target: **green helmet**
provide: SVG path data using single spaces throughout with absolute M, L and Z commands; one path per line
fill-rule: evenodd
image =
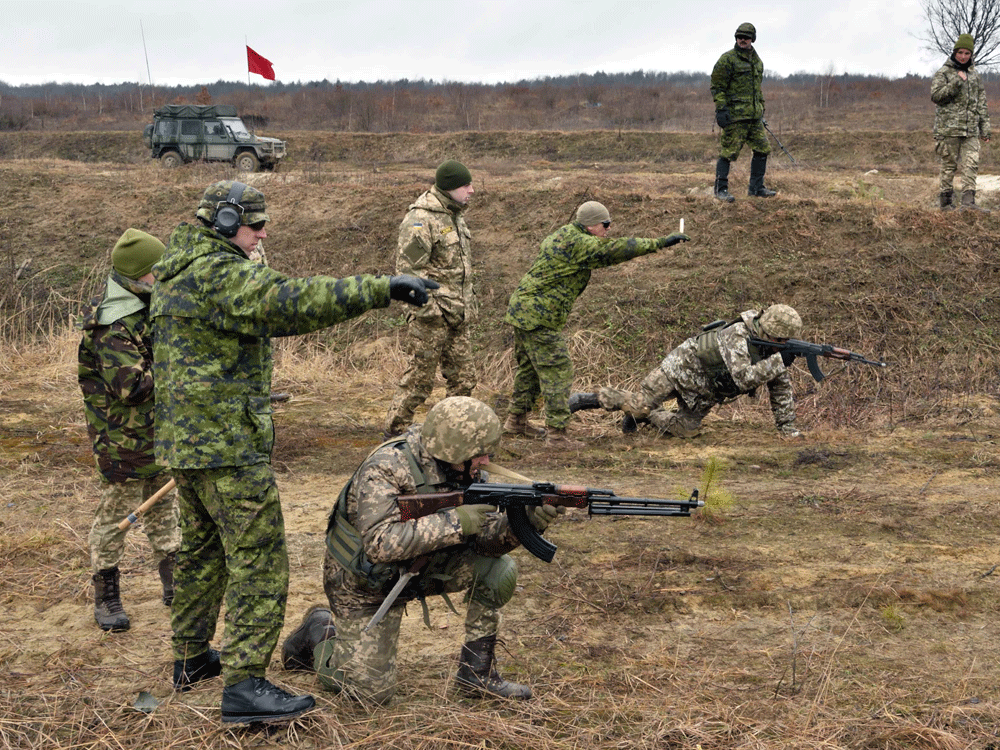
M 775 304 L 768 307 L 760 316 L 760 328 L 765 335 L 772 339 L 779 339 L 800 338 L 802 327 L 802 322 L 798 313 L 790 306 L 782 304 Z
M 265 196 L 257 189 L 232 180 L 227 180 L 214 183 L 207 188 L 197 208 L 196 216 L 210 223 L 214 222 L 219 204 L 226 204 L 234 185 L 238 186 L 234 203 L 239 205 L 243 210 L 240 224 L 249 225 L 269 220 L 266 210 Z
M 737 29 L 734 36 L 738 35 L 749 36 L 752 42 L 756 42 L 756 30 L 753 24 L 747 22 L 741 24 Z
M 492 409 L 482 402 L 470 397 L 459 396 L 445 398 L 431 408 L 421 429 L 421 439 L 424 446 L 433 457 L 446 463 L 461 464 L 473 458 L 493 452 L 498 447 L 502 430 L 500 421 Z

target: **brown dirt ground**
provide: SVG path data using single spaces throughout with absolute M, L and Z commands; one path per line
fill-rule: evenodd
M 943 352 L 960 340 L 952 309 L 974 305 L 964 297 L 930 297 L 925 291 L 956 288 L 963 274 L 978 282 L 969 294 L 995 301 L 995 230 L 985 218 L 956 214 L 949 226 L 958 247 L 936 267 L 924 237 L 942 227 L 928 176 L 863 177 L 859 169 L 830 173 L 774 169 L 784 194 L 766 207 L 742 199 L 729 215 L 707 196 L 708 168 L 636 173 L 612 164 L 566 169 L 485 165 L 474 228 L 481 247 L 484 308 L 482 397 L 502 409 L 511 374 L 507 348 L 495 316 L 540 239 L 587 194 L 606 199 L 637 235 L 672 230 L 681 214 L 702 245 L 599 273 L 570 324 L 579 384 L 632 382 L 695 326 L 767 295 L 811 312 L 812 335 L 886 358 L 897 368 L 881 378 L 856 365 L 817 386 L 801 373 L 795 381 L 807 437 L 793 442 L 775 436 L 765 402 L 744 400 L 713 412 L 701 437 L 679 443 L 649 435 L 621 436 L 611 417 L 585 413 L 576 428 L 588 446 L 579 452 L 553 453 L 527 439 L 506 441 L 496 461 L 531 477 L 613 488 L 618 494 L 670 497 L 691 491 L 713 459 L 724 468 L 715 488 L 733 495 L 732 505 L 696 519 L 594 519 L 572 512 L 548 534 L 560 548 L 551 566 L 517 552 L 521 585 L 503 623 L 505 675 L 531 683 L 538 698 L 527 705 L 478 704 L 449 692 L 462 624 L 441 602 L 431 602 L 431 631 L 411 606 L 402 631 L 400 699 L 389 708 L 366 710 L 319 691 L 311 676 L 271 669 L 276 682 L 318 695 L 319 709 L 293 724 L 266 732 L 220 728 L 218 683 L 179 696 L 170 690 L 169 623 L 142 532 L 131 533 L 124 569 L 124 599 L 134 625 L 127 634 L 104 635 L 93 624 L 86 537 L 98 489 L 73 376 L 76 334 L 59 329 L 40 344 L 7 345 L 0 367 L 0 559 L 0 747 L 109 748 L 113 747 L 854 748 L 995 748 L 998 722 L 996 487 L 1000 408 L 988 369 L 967 358 L 968 376 L 951 391 L 935 390 L 958 365 Z M 295 394 L 278 412 L 276 456 L 292 564 L 286 635 L 311 604 L 323 601 L 320 573 L 325 517 L 343 481 L 373 445 L 400 366 L 398 310 L 344 326 L 337 335 L 281 343 L 274 388 Z M 124 226 L 143 223 L 163 237 L 218 170 L 204 166 L 165 175 L 142 167 L 96 169 L 66 161 L 0 162 L 5 197 L 0 250 L 41 270 L 73 256 L 85 272 L 67 283 L 84 287 Z M 307 171 L 258 176 L 277 206 L 269 252 L 273 264 L 294 273 L 384 270 L 404 196 L 417 195 L 428 170 L 407 165 L 380 173 L 344 165 L 314 182 Z M 88 215 L 68 218 L 37 209 L 87 200 Z M 143 690 L 162 703 L 150 716 L 131 708 Z M 900 300 L 880 327 L 869 323 L 894 294 Z M 916 362 L 919 350 L 940 355 L 934 374 Z M 725 272 L 723 258 L 743 268 L 743 278 Z M 985 324 L 977 335 L 990 346 L 994 329 Z

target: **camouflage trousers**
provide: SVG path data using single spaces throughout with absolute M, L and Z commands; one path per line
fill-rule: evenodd
M 663 433 L 677 437 L 685 438 L 697 435 L 705 417 L 719 401 L 716 396 L 688 391 L 680 391 L 674 378 L 658 366 L 643 379 L 639 393 L 604 387 L 599 390 L 598 399 L 602 408 L 609 411 L 622 410 L 637 419 L 646 419 Z M 672 399 L 676 400 L 675 409 L 665 409 L 661 404 Z
M 960 192 L 976 190 L 980 155 L 980 139 L 976 136 L 968 137 L 948 137 L 936 139 L 935 151 L 941 157 L 941 167 L 939 181 L 939 188 L 941 192 L 952 190 L 956 173 L 960 176 Z
M 720 157 L 732 161 L 736 160 L 745 144 L 749 144 L 753 152 L 757 154 L 768 155 L 771 151 L 771 146 L 761 120 L 748 120 L 733 123 L 723 129 L 720 138 Z
M 470 330 L 466 322 L 456 326 L 451 325 L 441 316 L 428 318 L 414 318 L 409 325 L 407 345 L 408 366 L 401 379 L 395 396 L 389 408 L 385 423 L 385 431 L 389 434 L 397 435 L 412 423 L 415 411 L 430 396 L 439 364 L 446 383 L 446 396 L 470 396 L 477 383 L 476 373 L 471 348 Z
M 116 567 L 122 559 L 127 530 L 119 530 L 118 524 L 165 484 L 170 478 L 165 472 L 155 477 L 116 483 L 104 483 L 88 539 L 93 573 Z M 180 532 L 178 526 L 178 507 L 175 493 L 171 492 L 142 514 L 139 524 L 147 537 L 152 548 L 156 563 L 169 554 L 177 551 L 180 545 Z
M 571 417 L 568 403 L 574 375 L 573 366 L 566 342 L 561 332 L 542 327 L 527 331 L 514 327 L 514 353 L 516 368 L 509 414 L 526 414 L 534 410 L 539 396 L 543 397 L 545 402 L 546 424 L 553 429 L 565 429 Z
M 252 466 L 173 471 L 178 484 L 181 531 L 181 547 L 174 572 L 175 596 L 171 611 L 172 647 L 175 660 L 205 653 L 214 635 L 223 599 L 225 603 L 225 631 L 221 649 L 222 675 L 227 687 L 251 676 L 263 677 L 283 626 L 289 578 L 289 566 L 280 501 L 271 465 L 261 462 Z
M 337 564 L 329 553 L 324 564 L 324 586 L 336 624 L 336 637 L 323 642 L 314 649 L 314 666 L 324 687 L 358 700 L 386 703 L 396 692 L 398 642 L 405 602 L 397 600 L 377 626 L 366 634 L 363 630 L 385 597 L 359 592 L 356 578 Z M 419 579 L 425 596 L 464 592 L 467 606 L 464 629 L 466 642 L 497 634 L 501 619 L 500 609 L 513 597 L 517 576 L 517 566 L 512 556 L 486 557 L 465 549 L 434 554 Z

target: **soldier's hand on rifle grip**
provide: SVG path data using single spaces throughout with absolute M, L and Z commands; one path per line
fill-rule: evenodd
M 532 508 L 529 514 L 529 520 L 534 528 L 540 533 L 545 531 L 551 523 L 556 519 L 558 515 L 564 515 L 566 511 L 565 507 L 561 506 L 555 506 L 548 504 L 543 504 Z
M 390 298 L 417 306 L 422 306 L 428 302 L 428 290 L 438 289 L 440 285 L 435 281 L 407 275 L 390 276 L 389 283 Z
M 458 517 L 461 524 L 463 536 L 473 536 L 479 533 L 488 516 L 496 512 L 496 507 L 488 504 L 473 504 L 469 505 L 462 505 L 455 508 Z

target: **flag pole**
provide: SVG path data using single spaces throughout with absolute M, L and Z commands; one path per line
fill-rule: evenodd
M 248 74 L 247 72 L 248 80 L 248 91 L 251 85 L 250 80 L 250 74 L 249 55 L 248 57 L 248 64 L 247 62 L 248 68 Z M 245 48 L 249 49 L 248 48 L 248 39 L 245 34 Z

